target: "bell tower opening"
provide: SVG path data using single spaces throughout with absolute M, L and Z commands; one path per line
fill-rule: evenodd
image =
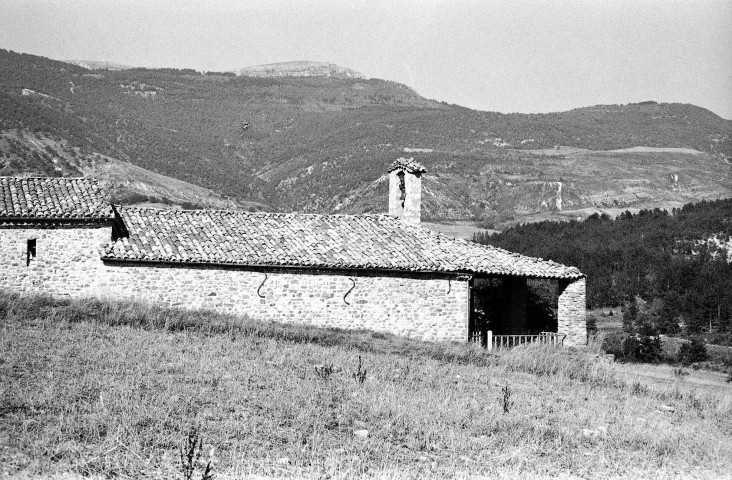
M 412 159 L 400 158 L 393 162 L 388 171 L 389 175 L 389 215 L 393 216 L 400 219 L 405 223 L 411 225 L 419 226 L 421 222 L 421 178 L 423 173 L 426 173 L 426 168 Z

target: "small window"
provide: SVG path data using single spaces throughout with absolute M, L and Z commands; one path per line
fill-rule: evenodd
M 27 242 L 27 266 L 30 264 L 31 260 L 36 258 L 36 239 L 28 239 Z

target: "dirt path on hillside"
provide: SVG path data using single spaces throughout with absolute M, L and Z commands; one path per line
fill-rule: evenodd
M 630 381 L 641 380 L 652 385 L 661 386 L 667 386 L 676 384 L 680 387 L 688 387 L 719 392 L 727 391 L 732 393 L 732 384 L 726 382 L 728 377 L 724 373 L 705 370 L 694 370 L 690 368 L 683 368 L 684 375 L 680 377 L 675 374 L 678 368 L 670 365 L 630 364 L 622 364 L 615 364 L 616 369 L 626 380 Z

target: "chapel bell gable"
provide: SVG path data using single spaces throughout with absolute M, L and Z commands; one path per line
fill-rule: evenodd
M 407 159 L 402 157 L 394 161 L 388 170 L 389 176 L 389 215 L 398 218 L 408 225 L 420 226 L 421 220 L 421 175 L 426 172 L 426 168 L 422 165 L 416 162 L 411 158 Z

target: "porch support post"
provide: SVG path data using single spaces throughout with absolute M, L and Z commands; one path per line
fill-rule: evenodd
M 583 277 L 575 280 L 568 280 L 562 279 L 558 281 L 558 304 L 557 308 L 558 332 L 560 335 L 566 335 L 564 342 L 564 346 L 584 346 L 587 342 L 586 313 L 586 279 Z

